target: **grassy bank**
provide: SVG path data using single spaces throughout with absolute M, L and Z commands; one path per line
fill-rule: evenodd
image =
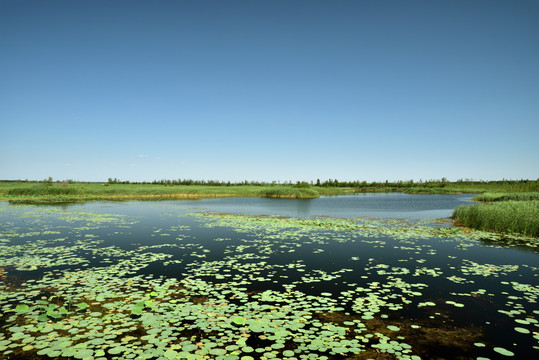
M 165 186 L 158 184 L 118 184 L 96 183 L 48 183 L 0 182 L 0 201 L 9 201 L 13 203 L 51 203 L 74 202 L 97 200 L 146 200 L 189 199 L 220 197 L 254 197 L 258 196 L 274 198 L 314 198 L 322 195 L 343 194 L 353 190 L 349 188 L 335 188 L 327 187 L 319 189 L 310 186 L 306 187 L 298 187 L 294 185 L 279 186 L 233 185 L 222 186 L 196 185 L 183 185 Z
M 428 187 L 411 187 L 405 189 L 403 193 L 412 194 L 456 194 L 473 193 L 477 193 L 477 190 L 467 189 L 463 189 L 455 187 L 432 187 L 434 188 Z
M 458 224 L 477 229 L 505 233 L 515 233 L 538 237 L 539 235 L 539 200 L 523 200 L 519 201 L 513 200 L 505 200 L 484 204 L 466 205 L 462 205 L 456 208 L 453 214 L 453 220 Z
M 15 203 L 52 203 L 98 200 L 147 200 L 170 199 L 186 199 L 214 197 L 254 197 L 258 196 L 272 198 L 314 198 L 325 195 L 339 195 L 357 192 L 399 192 L 427 194 L 450 194 L 459 193 L 452 189 L 414 187 L 406 189 L 398 187 L 336 187 L 288 184 L 284 185 L 209 185 L 173 185 L 151 184 L 120 184 L 98 183 L 52 183 L 0 182 L 0 200 L 6 200 Z

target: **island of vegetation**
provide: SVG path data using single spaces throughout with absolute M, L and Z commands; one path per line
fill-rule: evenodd
M 465 180 L 449 181 L 444 178 L 440 180 L 383 182 L 349 181 L 339 181 L 335 179 L 312 182 L 270 182 L 246 181 L 233 183 L 213 180 L 194 180 L 188 179 L 166 180 L 157 180 L 150 182 L 133 182 L 109 178 L 107 182 L 78 182 L 70 180 L 55 181 L 50 178 L 41 181 L 15 180 L 0 180 L 0 201 L 7 201 L 13 204 L 46 204 L 94 201 L 151 200 L 192 199 L 215 197 L 255 197 L 308 199 L 326 195 L 338 195 L 362 192 L 402 192 L 412 194 L 460 194 L 464 193 L 477 194 L 474 198 L 479 204 L 459 206 L 453 213 L 453 219 L 456 225 L 504 233 L 517 233 L 535 237 L 539 236 L 539 180 L 516 180 L 483 181 Z

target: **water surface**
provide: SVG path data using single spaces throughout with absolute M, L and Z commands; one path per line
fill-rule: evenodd
M 139 358 L 248 359 L 295 358 L 332 359 L 385 357 L 400 359 L 436 358 L 491 359 L 512 357 L 520 359 L 536 358 L 539 341 L 538 302 L 539 256 L 532 240 L 517 241 L 482 232 L 470 232 L 440 227 L 426 218 L 449 216 L 454 207 L 467 201 L 467 195 L 410 195 L 394 193 L 354 195 L 307 200 L 236 198 L 154 202 L 95 202 L 62 207 L 0 206 L 0 359 L 68 358 L 109 359 Z M 403 217 L 414 221 L 394 220 Z
M 439 218 L 450 217 L 454 208 L 463 203 L 470 202 L 473 195 L 468 194 L 456 195 L 430 195 L 395 193 L 361 193 L 349 195 L 328 196 L 312 199 L 272 199 L 256 197 L 246 197 L 214 199 L 205 199 L 194 201 L 195 207 L 216 212 L 224 212 L 302 217 L 317 216 L 326 216 L 352 218 L 357 217 L 400 218 L 418 219 L 423 218 Z

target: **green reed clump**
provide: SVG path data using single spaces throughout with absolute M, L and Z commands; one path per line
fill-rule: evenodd
M 524 201 L 539 200 L 539 192 L 514 193 L 499 193 L 487 192 L 476 196 L 472 199 L 479 201 L 487 202 L 506 201 Z
M 258 196 L 264 197 L 277 198 L 314 198 L 319 196 L 319 194 L 316 190 L 308 188 L 281 187 L 270 187 L 262 189 L 258 192 Z
M 462 205 L 456 208 L 453 213 L 453 219 L 458 223 L 476 229 L 506 233 L 518 233 L 535 237 L 539 236 L 539 201 L 535 200 L 529 201 L 506 201 L 472 205 Z
M 8 191 L 8 195 L 31 196 L 56 195 L 75 195 L 80 194 L 79 189 L 72 187 L 67 186 L 65 187 L 61 186 L 47 185 L 35 185 L 37 186 L 25 187 L 13 188 Z
M 409 187 L 411 188 L 406 188 L 403 192 L 407 194 L 448 194 L 465 193 L 469 191 L 467 191 L 453 188 L 431 187 Z

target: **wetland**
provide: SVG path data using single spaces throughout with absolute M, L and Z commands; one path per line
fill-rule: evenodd
M 0 358 L 5 359 L 376 359 L 531 359 L 539 355 L 539 252 L 537 237 L 494 233 L 457 227 L 449 219 L 455 207 L 470 202 L 471 195 L 417 195 L 398 193 L 375 193 L 338 196 L 324 196 L 314 199 L 276 199 L 245 197 L 166 201 L 94 202 L 57 206 L 14 205 L 0 201 Z

